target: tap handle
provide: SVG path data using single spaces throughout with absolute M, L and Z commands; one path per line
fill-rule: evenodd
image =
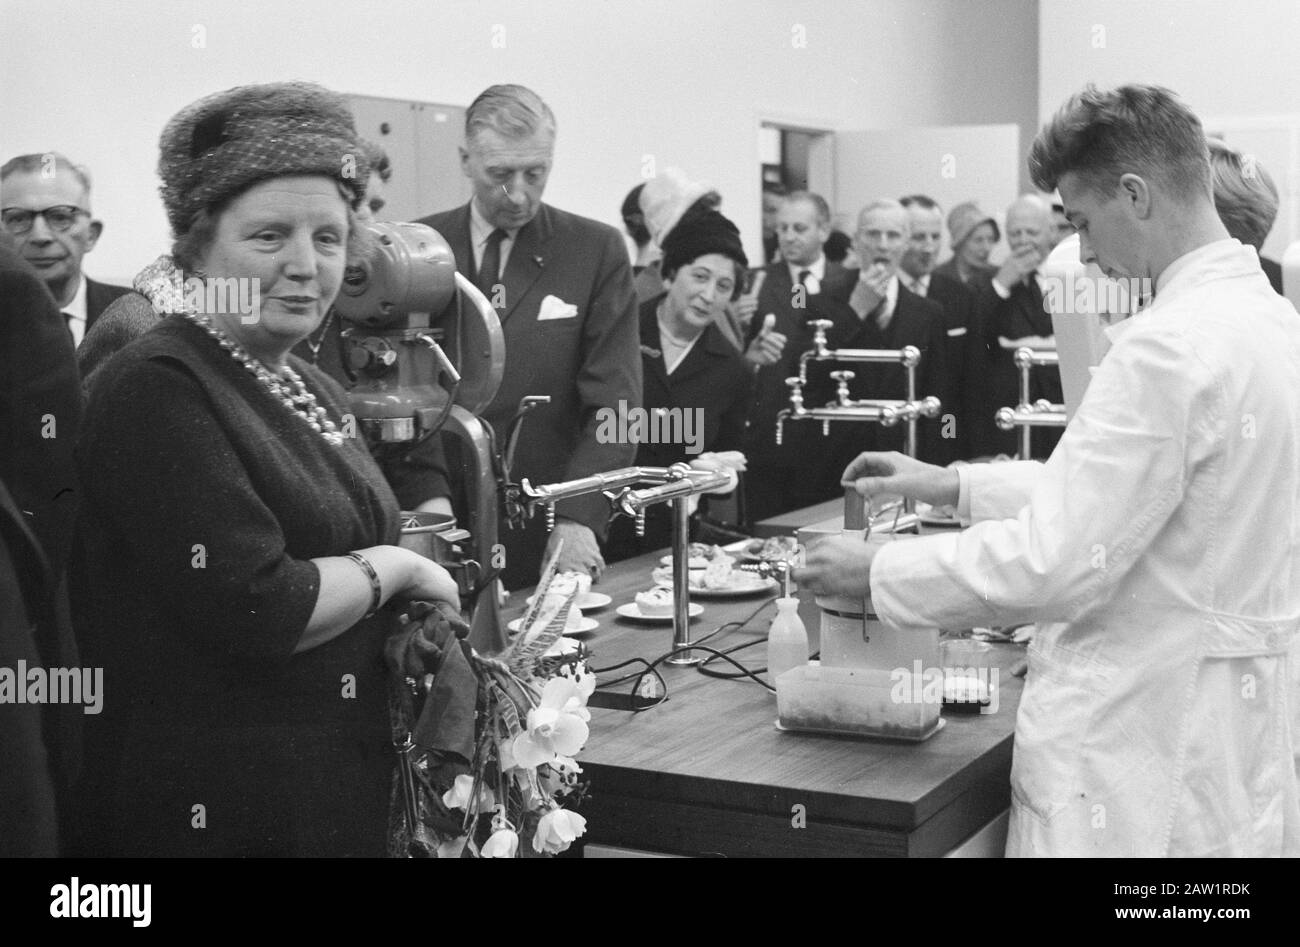
M 645 537 L 646 522 L 645 518 L 646 514 L 644 509 L 638 511 L 635 517 L 635 535 L 639 538 Z
M 546 528 L 549 533 L 554 530 L 556 520 L 555 503 L 545 503 L 546 513 Z
M 839 405 L 846 407 L 850 405 L 850 401 L 849 382 L 855 378 L 855 372 L 847 370 L 839 370 L 830 372 L 830 377 L 838 383 L 836 394 Z

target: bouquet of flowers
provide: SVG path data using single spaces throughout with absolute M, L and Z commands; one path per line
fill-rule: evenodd
M 587 740 L 590 715 L 585 703 L 596 687 L 582 646 L 561 636 L 579 589 L 572 577 L 555 575 L 551 564 L 516 634 L 502 655 L 481 656 L 463 640 L 469 629 L 457 617 L 422 604 L 412 609 L 389 649 L 389 666 L 402 668 L 391 699 L 400 783 L 390 846 L 392 854 L 419 857 L 511 857 L 558 854 L 585 832 L 586 819 L 575 811 L 586 790 L 575 758 Z

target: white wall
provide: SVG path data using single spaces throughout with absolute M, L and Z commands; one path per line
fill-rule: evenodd
M 392 0 L 382 3 L 294 0 L 0 0 L 0 156 L 57 149 L 90 166 L 97 182 L 94 211 L 106 222 L 105 236 L 86 264 L 93 276 L 124 281 L 169 245 L 154 172 L 158 133 L 174 111 L 205 93 L 247 82 L 308 78 L 340 91 L 465 105 L 489 83 L 514 80 L 535 88 L 557 112 L 560 130 L 548 201 L 616 225 L 621 197 L 638 181 L 648 155 L 660 167 L 674 163 L 718 186 L 753 255 L 758 256 L 757 116 L 778 115 L 836 128 L 1012 122 L 1032 127 L 1036 119 L 1037 6 L 1035 0 L 622 0 Z M 206 46 L 195 47 L 199 27 Z
M 1294 127 L 1300 120 L 1300 2 L 1287 0 L 1042 0 L 1040 9 L 1039 88 L 1040 118 L 1045 121 L 1068 97 L 1090 81 L 1103 88 L 1134 81 L 1158 83 L 1176 91 L 1207 125 L 1207 131 L 1225 131 L 1228 142 L 1247 152 L 1268 150 L 1258 157 L 1283 193 L 1283 207 L 1265 252 L 1278 252 L 1286 240 L 1298 238 L 1296 197 L 1300 168 L 1295 148 L 1287 146 L 1285 133 L 1261 134 L 1259 126 Z
M 1068 96 L 1090 81 L 1105 87 L 1132 81 L 1156 82 L 1176 90 L 1199 114 L 1262 115 L 1300 111 L 1300 3 L 1291 0 L 1042 0 L 1040 10 L 1040 117 L 1045 121 Z

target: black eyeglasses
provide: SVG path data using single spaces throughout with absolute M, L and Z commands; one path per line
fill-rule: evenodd
M 0 221 L 8 232 L 14 235 L 23 235 L 30 231 L 37 216 L 42 216 L 52 230 L 60 232 L 67 231 L 75 222 L 78 216 L 83 215 L 89 216 L 89 212 L 74 205 L 57 205 L 40 210 L 33 210 L 18 208 L 5 208 L 0 211 Z

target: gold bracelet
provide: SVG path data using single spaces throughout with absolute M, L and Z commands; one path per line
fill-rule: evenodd
M 373 566 L 365 556 L 356 552 L 349 552 L 345 557 L 358 564 L 365 573 L 370 583 L 372 596 L 369 610 L 363 618 L 370 618 L 380 609 L 382 600 L 382 586 L 378 575 Z

